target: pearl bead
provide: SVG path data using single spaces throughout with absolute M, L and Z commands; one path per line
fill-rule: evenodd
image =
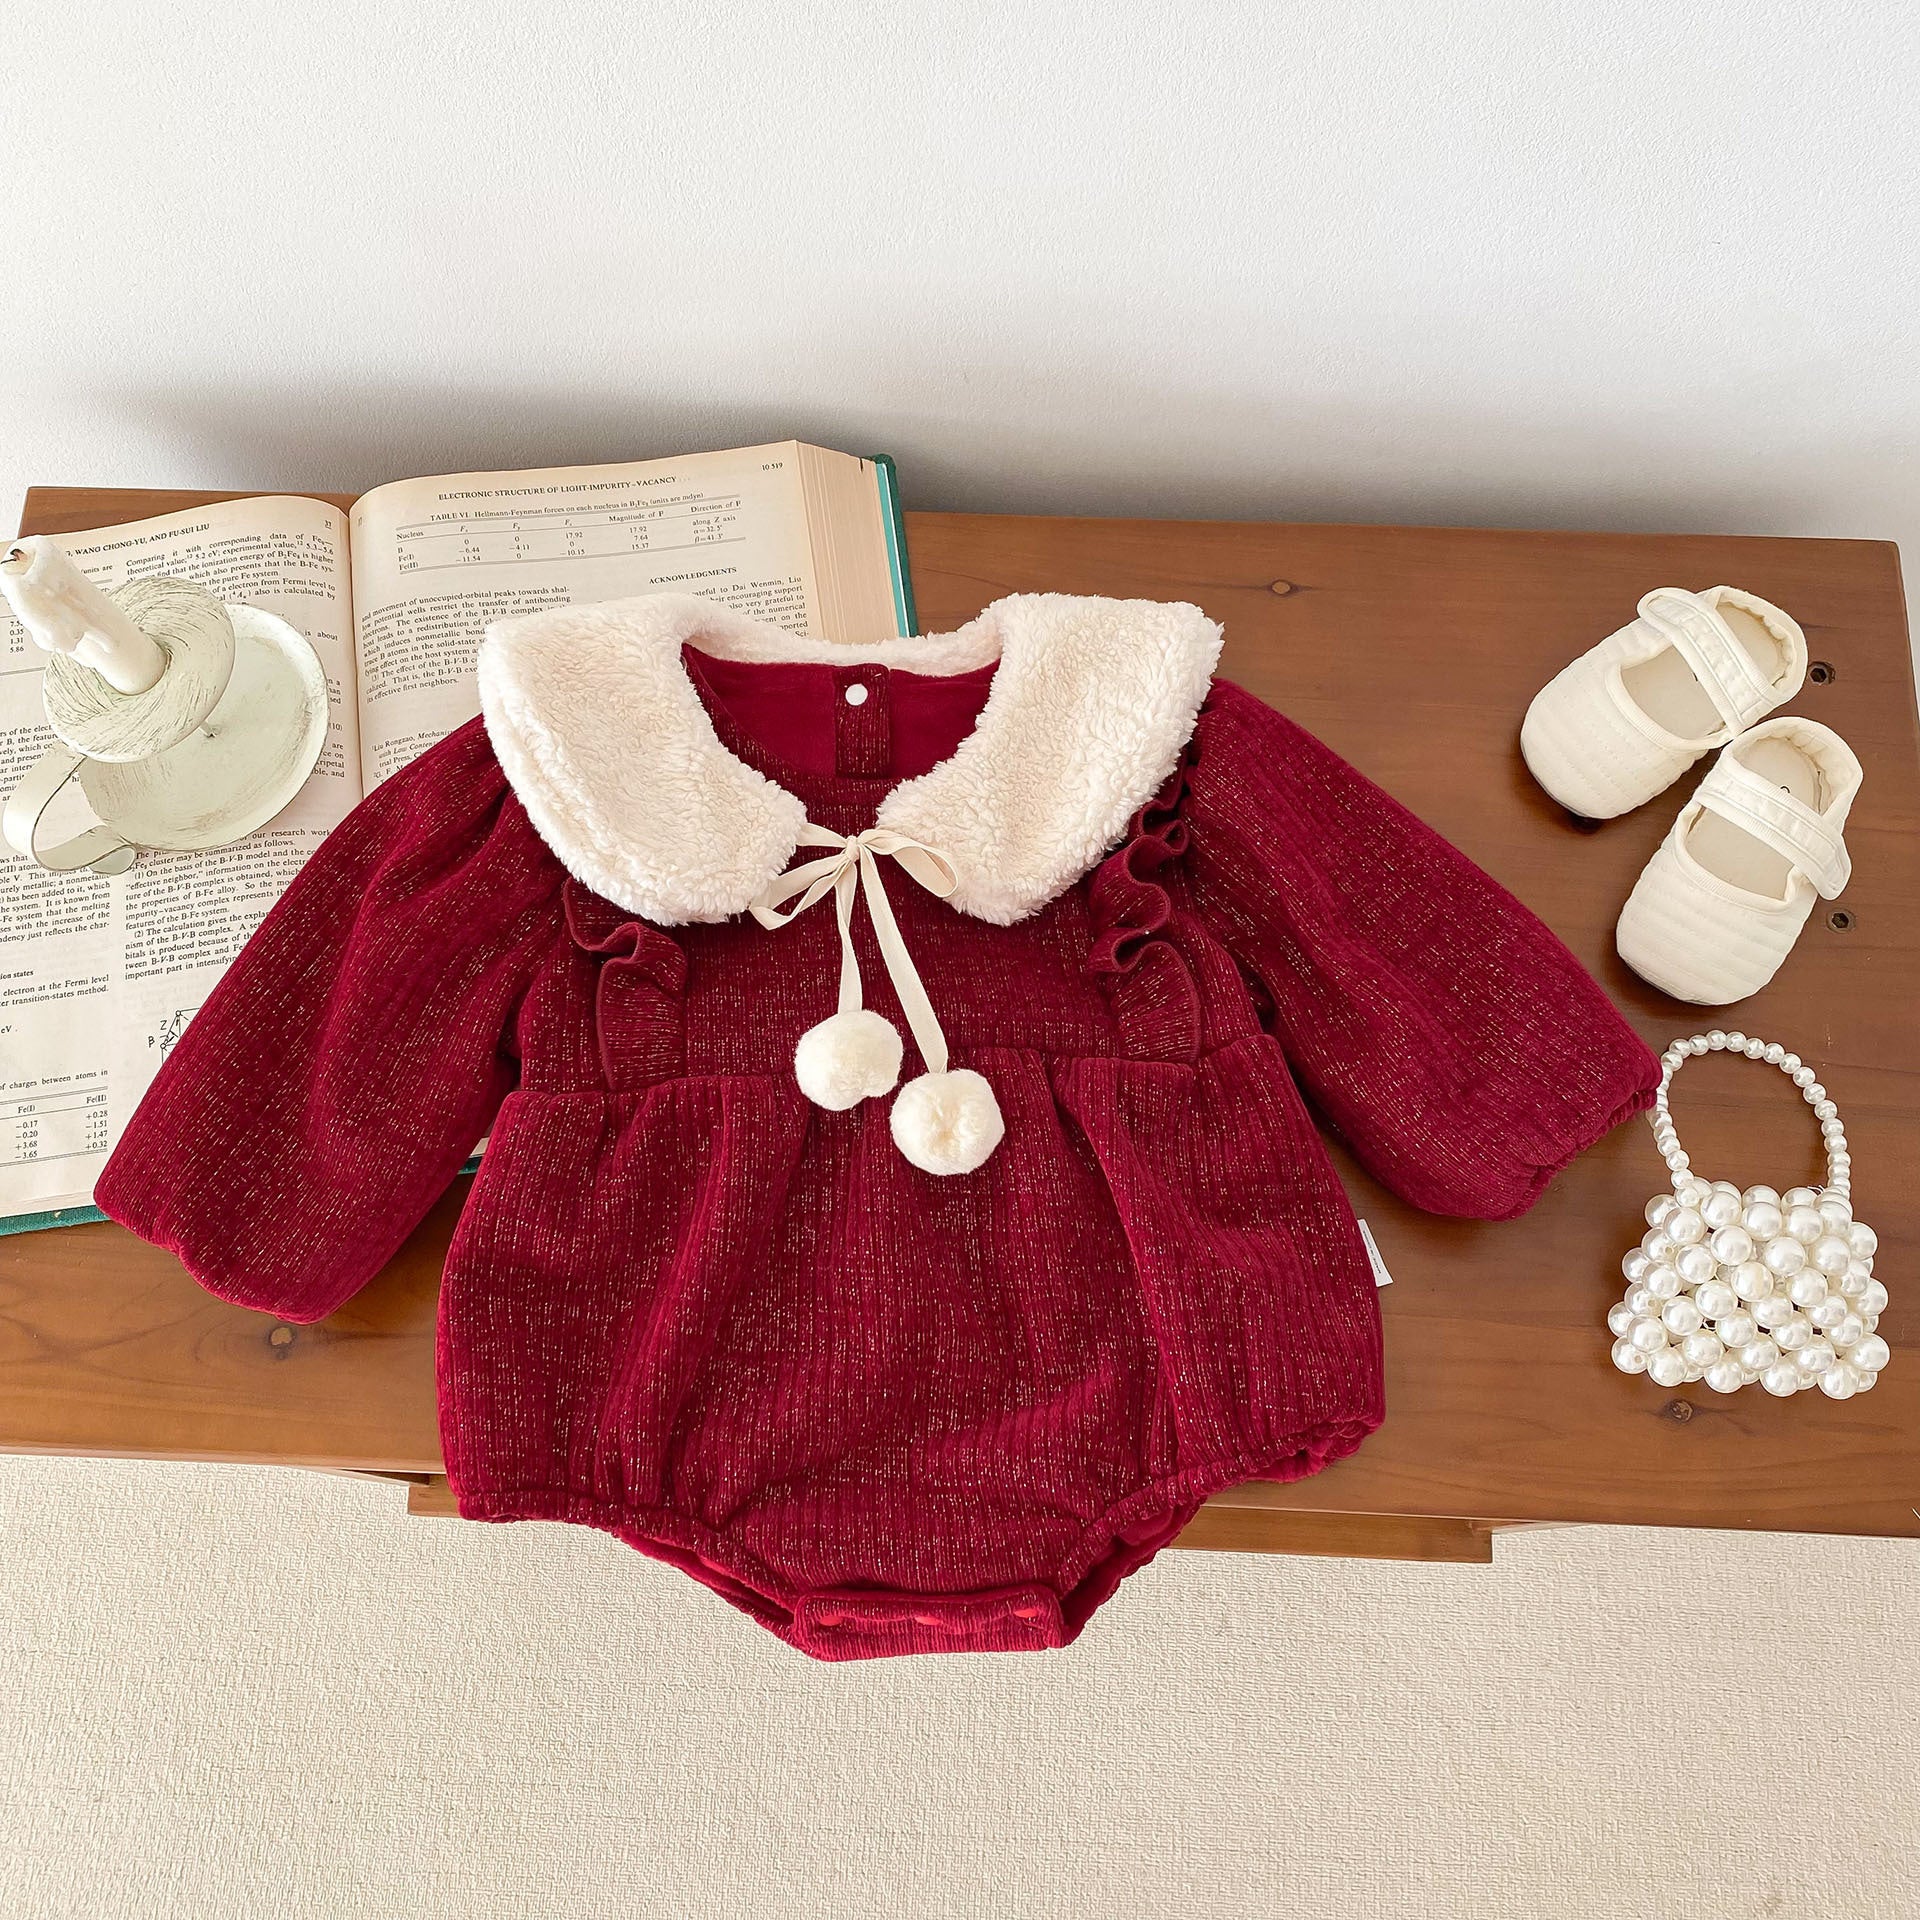
M 1852 1257 L 1846 1241 L 1834 1233 L 1826 1233 L 1816 1240 L 1810 1249 L 1809 1258 L 1813 1267 L 1822 1274 L 1832 1278 L 1845 1275 Z
M 1645 1371 L 1647 1366 L 1647 1355 L 1625 1338 L 1615 1341 L 1611 1353 L 1613 1364 L 1624 1373 L 1637 1374 Z
M 1878 1316 L 1886 1307 L 1888 1300 L 1888 1291 L 1883 1283 L 1877 1280 L 1869 1280 L 1862 1288 L 1855 1303 L 1856 1310 L 1863 1315 Z
M 1715 1029 L 1709 1031 L 1705 1036 L 1706 1047 L 1711 1050 L 1723 1050 L 1727 1042 L 1727 1036 L 1725 1030 Z
M 1645 1285 L 1627 1289 L 1623 1302 L 1635 1317 L 1658 1313 L 1659 1303 Z
M 1839 1290 L 1849 1298 L 1856 1298 L 1871 1280 L 1871 1269 L 1868 1263 L 1853 1260 L 1839 1282 Z
M 1813 1189 L 1802 1185 L 1789 1190 L 1782 1196 L 1781 1205 L 1788 1210 L 1798 1206 L 1816 1205 L 1818 1197 Z
M 1687 1372 L 1686 1364 L 1679 1354 L 1669 1346 L 1649 1355 L 1647 1369 L 1650 1378 L 1659 1386 L 1667 1388 L 1682 1384 Z
M 1660 1230 L 1677 1246 L 1697 1244 L 1705 1239 L 1708 1231 L 1707 1224 L 1701 1213 L 1689 1207 L 1676 1212 L 1665 1222 Z
M 1814 1336 L 1811 1328 L 1804 1318 L 1796 1314 L 1772 1330 L 1776 1345 L 1785 1353 L 1793 1353 L 1809 1344 Z
M 1774 1294 L 1754 1303 L 1752 1310 L 1756 1324 L 1764 1330 L 1770 1331 L 1790 1320 L 1795 1311 L 1790 1301 L 1784 1295 Z
M 1795 1053 L 1789 1051 L 1784 1053 L 1777 1063 L 1785 1073 L 1790 1074 L 1798 1070 L 1801 1064 L 1800 1057 Z
M 1723 1279 L 1717 1278 L 1701 1286 L 1696 1294 L 1695 1303 L 1704 1316 L 1717 1321 L 1723 1316 L 1732 1314 L 1737 1304 L 1737 1295 Z
M 1821 1137 L 1831 1146 L 1845 1139 L 1844 1125 L 1836 1118 L 1828 1118 L 1820 1122 Z
M 1805 1248 L 1798 1239 L 1787 1233 L 1769 1240 L 1762 1252 L 1761 1259 L 1768 1269 L 1779 1278 L 1790 1278 L 1801 1271 L 1805 1264 Z
M 1677 1173 L 1685 1170 L 1691 1165 L 1690 1158 L 1684 1150 L 1676 1148 L 1664 1154 L 1665 1160 L 1670 1170 Z
M 1683 1337 L 1697 1331 L 1702 1323 L 1702 1316 L 1699 1309 L 1690 1298 L 1680 1297 L 1667 1302 L 1662 1311 L 1661 1318 L 1668 1331 L 1674 1336 Z
M 1682 1280 L 1690 1285 L 1697 1286 L 1711 1280 L 1717 1272 L 1718 1264 L 1709 1250 L 1700 1244 L 1680 1248 L 1674 1264 Z
M 1650 1353 L 1663 1348 L 1667 1343 L 1667 1332 L 1660 1318 L 1644 1317 L 1634 1320 L 1627 1337 L 1643 1352 Z
M 1764 1057 L 1767 1043 L 1757 1037 L 1750 1037 L 1745 1042 L 1744 1051 L 1749 1059 L 1759 1060 Z
M 1803 1374 L 1816 1376 L 1831 1368 L 1835 1363 L 1835 1350 L 1824 1340 L 1814 1339 L 1795 1353 L 1795 1363 Z
M 1737 1357 L 1743 1369 L 1756 1375 L 1763 1372 L 1780 1358 L 1779 1350 L 1775 1342 L 1765 1337 L 1744 1344 Z
M 1784 1215 L 1775 1201 L 1768 1199 L 1750 1199 L 1743 1215 L 1742 1223 L 1745 1229 L 1753 1238 L 1762 1243 L 1779 1235 L 1784 1229 Z
M 1853 1367 L 1856 1392 L 1863 1393 L 1870 1391 L 1876 1386 L 1879 1376 L 1877 1372 L 1865 1371 Z
M 1738 1361 L 1724 1359 L 1706 1368 L 1704 1376 L 1707 1385 L 1716 1392 L 1724 1394 L 1735 1392 L 1744 1384 L 1744 1375 Z
M 1877 1330 L 1879 1315 L 1867 1313 L 1860 1316 L 1865 1333 L 1871 1335 Z
M 1833 1119 L 1837 1117 L 1837 1107 L 1831 1099 L 1822 1099 L 1814 1104 L 1814 1111 L 1817 1118 L 1824 1121 Z
M 1829 1331 L 1830 1342 L 1838 1351 L 1845 1351 L 1857 1345 L 1866 1334 L 1864 1322 L 1858 1314 L 1847 1314 L 1839 1325 Z
M 1675 1184 L 1675 1191 L 1682 1207 L 1698 1210 L 1710 1196 L 1712 1187 L 1698 1176 L 1690 1175 Z
M 1691 1366 L 1705 1370 L 1720 1362 L 1725 1353 L 1725 1345 L 1715 1333 L 1703 1329 L 1694 1331 L 1685 1337 L 1681 1345 L 1682 1358 Z
M 1749 1205 L 1762 1204 L 1778 1205 L 1781 1196 L 1778 1191 L 1767 1185 L 1757 1184 L 1744 1189 L 1743 1200 Z
M 1637 1247 L 1625 1255 L 1621 1263 L 1621 1273 L 1629 1284 L 1639 1284 L 1652 1267 L 1653 1262 L 1643 1249 Z
M 1796 1277 L 1789 1289 L 1789 1297 L 1795 1307 L 1803 1309 L 1811 1308 L 1827 1297 L 1828 1290 L 1826 1280 L 1818 1273 L 1808 1270 Z
M 1870 1259 L 1877 1250 L 1878 1244 L 1877 1235 L 1872 1228 L 1864 1223 L 1856 1222 L 1845 1232 L 1850 1252 L 1857 1258 Z
M 1649 1295 L 1657 1301 L 1668 1300 L 1678 1295 L 1682 1289 L 1683 1283 L 1680 1273 L 1671 1266 L 1662 1265 L 1651 1268 L 1642 1284 Z
M 1707 1201 L 1701 1211 L 1708 1229 L 1725 1229 L 1740 1220 L 1742 1205 L 1738 1192 L 1729 1188 L 1717 1188 Z
M 1645 1210 L 1645 1220 L 1650 1227 L 1659 1228 L 1678 1210 L 1679 1202 L 1670 1192 L 1656 1195 L 1647 1202 Z
M 1836 1400 L 1843 1400 L 1852 1396 L 1857 1390 L 1857 1377 L 1851 1366 L 1841 1363 L 1837 1363 L 1819 1376 L 1818 1385 L 1827 1396 Z
M 1815 1083 L 1816 1077 L 1812 1069 L 1803 1065 L 1792 1072 L 1791 1079 L 1795 1085 L 1803 1090 Z
M 1789 1209 L 1785 1221 L 1785 1230 L 1787 1234 L 1804 1245 L 1809 1245 L 1821 1237 L 1824 1231 L 1824 1224 L 1816 1207 L 1802 1204 Z
M 1828 1232 L 1846 1236 L 1852 1220 L 1852 1209 L 1849 1201 L 1829 1191 L 1824 1193 L 1819 1205 L 1819 1211 Z
M 1826 1088 L 1816 1079 L 1803 1089 L 1803 1098 L 1811 1105 L 1816 1105 L 1822 1100 L 1826 1098 Z
M 1876 1334 L 1869 1334 L 1852 1349 L 1849 1355 L 1850 1363 L 1857 1369 L 1865 1373 L 1876 1373 L 1886 1365 L 1890 1357 L 1890 1350 L 1887 1342 Z
M 1784 1060 L 1786 1050 L 1778 1043 L 1767 1043 L 1764 1048 L 1762 1057 L 1765 1062 L 1777 1066 Z
M 1730 1050 L 1744 1050 L 1745 1042 L 1747 1037 L 1743 1031 L 1737 1030 L 1728 1030 L 1725 1036 L 1725 1045 Z
M 1751 1258 L 1754 1251 L 1754 1243 L 1745 1228 L 1729 1224 L 1718 1227 L 1707 1243 L 1717 1262 L 1724 1266 L 1735 1267 Z M 1834 1242 L 1840 1247 L 1844 1265 L 1845 1249 L 1844 1243 Z
M 1607 1315 L 1607 1323 L 1610 1331 L 1618 1337 L 1623 1337 L 1628 1333 L 1633 1322 L 1638 1317 L 1631 1305 L 1623 1301 L 1610 1308 Z
M 1656 1263 L 1670 1260 L 1677 1249 L 1663 1227 L 1649 1228 L 1640 1243 L 1640 1247 L 1650 1260 Z
M 1729 1348 L 1743 1347 L 1755 1337 L 1756 1323 L 1750 1313 L 1742 1310 L 1729 1313 L 1717 1319 L 1715 1329 L 1718 1335 Z
M 1732 1281 L 1737 1296 L 1743 1301 L 1751 1303 L 1766 1298 L 1774 1290 L 1774 1276 L 1764 1264 L 1756 1260 L 1751 1260 L 1740 1265 L 1733 1274 Z
M 1831 1294 L 1808 1310 L 1809 1322 L 1820 1332 L 1830 1332 L 1840 1326 L 1847 1316 L 1848 1309 L 1845 1300 L 1840 1296 Z
M 1800 1389 L 1801 1377 L 1798 1368 L 1789 1361 L 1780 1361 L 1766 1369 L 1761 1377 L 1761 1383 L 1767 1392 L 1780 1397 L 1788 1397 Z

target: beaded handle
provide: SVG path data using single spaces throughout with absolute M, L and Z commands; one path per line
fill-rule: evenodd
M 1655 1142 L 1669 1169 L 1675 1194 L 1682 1195 L 1690 1178 L 1691 1158 L 1681 1146 L 1671 1117 L 1669 1099 L 1672 1078 L 1687 1057 L 1714 1051 L 1734 1052 L 1776 1067 L 1790 1078 L 1819 1121 L 1826 1150 L 1828 1172 L 1825 1190 L 1840 1199 L 1849 1199 L 1851 1159 L 1837 1109 L 1811 1067 L 1784 1047 L 1739 1032 L 1716 1030 L 1672 1042 L 1661 1057 L 1662 1077 L 1649 1118 Z

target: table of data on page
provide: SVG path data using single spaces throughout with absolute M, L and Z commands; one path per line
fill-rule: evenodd
M 714 495 L 666 501 L 646 506 L 597 509 L 561 506 L 481 511 L 454 519 L 409 523 L 397 528 L 398 568 L 402 574 L 497 561 L 518 563 L 688 550 L 733 543 L 745 537 L 738 529 L 742 501 L 738 495 Z

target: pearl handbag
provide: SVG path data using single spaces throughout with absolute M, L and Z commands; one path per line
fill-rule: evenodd
M 1871 1389 L 1889 1358 L 1888 1343 L 1875 1331 L 1888 1291 L 1871 1273 L 1878 1236 L 1852 1215 L 1848 1143 L 1836 1109 L 1811 1067 L 1776 1043 L 1718 1029 L 1672 1042 L 1662 1057 L 1662 1080 L 1649 1118 L 1655 1141 L 1672 1174 L 1672 1190 L 1647 1202 L 1647 1236 L 1622 1258 L 1626 1295 L 1608 1314 L 1614 1364 L 1626 1374 L 1644 1373 L 1664 1389 L 1701 1379 L 1722 1394 L 1756 1382 L 1782 1398 L 1815 1385 L 1836 1401 Z M 1695 1175 L 1671 1120 L 1668 1095 L 1674 1074 L 1689 1056 L 1725 1050 L 1774 1066 L 1789 1076 L 1820 1121 L 1829 1166 L 1825 1188 L 1737 1187 Z

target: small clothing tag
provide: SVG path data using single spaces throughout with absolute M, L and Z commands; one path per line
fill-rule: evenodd
M 1385 1263 L 1376 1242 L 1366 1221 L 1357 1217 L 1357 1222 L 1370 1263 L 1377 1288 L 1392 1285 L 1392 1276 Z

